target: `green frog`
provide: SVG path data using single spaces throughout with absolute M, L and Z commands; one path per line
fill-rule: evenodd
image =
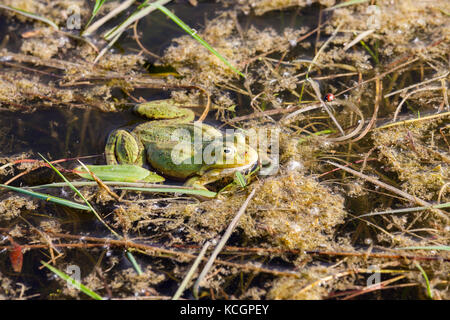
M 186 181 L 186 185 L 202 189 L 206 189 L 205 185 L 231 175 L 238 171 L 242 172 L 250 169 L 258 162 L 258 154 L 255 149 L 246 144 L 244 136 L 240 134 L 225 135 L 220 131 L 210 125 L 194 122 L 195 116 L 192 110 L 178 106 L 173 101 L 169 100 L 158 100 L 136 105 L 133 110 L 138 114 L 152 120 L 136 126 L 131 132 L 121 129 L 114 131 L 109 135 L 105 149 L 106 160 L 108 165 L 125 164 L 144 166 L 148 164 L 162 175 L 173 179 Z

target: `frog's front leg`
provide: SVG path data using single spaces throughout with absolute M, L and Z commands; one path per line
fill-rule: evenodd
M 192 187 L 196 189 L 209 190 L 204 186 L 206 185 L 215 181 L 216 181 L 221 178 L 222 174 L 221 175 L 222 171 L 220 169 L 216 169 L 216 170 L 212 169 L 214 170 L 210 170 L 203 174 L 189 178 L 185 183 L 184 185 L 190 187 Z
M 108 138 L 105 148 L 106 163 L 111 165 L 116 164 L 132 164 L 140 166 L 144 165 L 144 158 L 143 145 L 130 133 L 124 130 L 117 130 L 112 132 Z

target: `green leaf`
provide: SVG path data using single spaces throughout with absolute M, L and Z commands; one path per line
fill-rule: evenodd
M 241 187 L 244 188 L 245 188 L 247 184 L 245 179 L 241 172 L 237 171 L 236 170 L 236 174 L 235 172 L 236 179 Z
M 77 209 L 83 210 L 90 211 L 90 207 L 74 202 L 64 199 L 60 198 L 50 195 L 32 191 L 25 189 L 2 184 L 0 184 L 0 187 L 6 188 L 10 190 L 18 192 L 37 198 L 42 199 L 49 202 L 57 203 L 57 204 Z
M 90 289 L 88 288 L 78 281 L 74 279 L 65 273 L 43 261 L 41 261 L 42 264 L 58 276 L 64 280 L 68 281 L 69 282 L 76 287 L 82 292 L 96 300 L 103 300 L 103 298 L 99 295 Z
M 432 299 L 432 293 L 428 277 L 424 269 L 416 262 L 415 263 L 416 267 L 419 269 L 423 276 L 425 280 L 427 289 L 427 293 L 430 299 Z
M 212 198 L 218 195 L 214 192 L 206 190 L 201 189 L 177 188 L 155 187 L 150 188 L 138 187 L 121 187 L 117 189 L 130 190 L 146 192 L 176 193 L 188 194 L 193 195 L 197 195 L 205 197 Z
M 1 8 L 15 12 L 22 15 L 33 19 L 38 20 L 47 24 L 54 28 L 54 29 L 59 30 L 59 27 L 52 21 L 44 17 L 38 15 L 21 9 L 6 5 L 0 4 L 0 8 Z
M 127 251 L 127 256 L 129 260 L 132 264 L 136 271 L 138 275 L 142 275 L 143 274 L 142 270 L 140 266 L 137 262 L 133 255 L 130 251 Z
M 189 34 L 206 48 L 223 62 L 235 72 L 245 78 L 245 76 L 238 70 L 225 58 L 213 48 L 204 40 L 196 34 L 196 32 L 187 25 L 169 10 L 163 6 L 157 3 L 147 4 L 152 5 L 159 9 L 159 10 L 165 14 L 177 24 L 185 31 Z
M 87 165 L 86 167 L 90 170 L 100 179 L 106 181 L 115 181 L 132 182 L 143 181 L 156 183 L 157 182 L 163 182 L 165 179 L 157 174 L 137 165 Z M 92 176 L 81 166 L 74 169 L 75 173 L 82 177 L 86 179 L 93 180 Z
M 94 7 L 90 18 L 85 28 L 88 26 L 89 26 L 93 19 L 96 15 L 100 9 L 103 5 L 106 0 L 96 0 L 95 6 Z

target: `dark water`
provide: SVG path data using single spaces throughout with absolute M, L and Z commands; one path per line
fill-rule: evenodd
M 108 113 L 90 109 L 67 109 L 62 107 L 40 108 L 31 113 L 0 111 L 0 148 L 2 156 L 9 156 L 24 152 L 40 153 L 47 156 L 51 159 L 69 158 L 103 153 L 107 135 L 116 128 L 136 122 L 139 118 L 130 112 Z

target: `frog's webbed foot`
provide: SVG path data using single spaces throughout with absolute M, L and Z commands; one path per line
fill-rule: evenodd
M 196 189 L 205 190 L 210 191 L 204 186 L 211 181 L 206 181 L 199 176 L 194 176 L 186 181 L 184 185 L 188 187 L 192 187 Z
M 207 170 L 209 171 L 205 172 L 202 170 L 199 171 L 199 175 L 192 177 L 185 182 L 185 186 L 189 186 L 198 189 L 208 190 L 209 191 L 205 186 L 206 185 L 215 181 L 216 181 L 221 178 L 221 176 L 222 170 L 218 169 L 214 169 L 212 170 Z
M 110 134 L 105 148 L 105 152 L 106 160 L 108 164 L 133 164 L 141 166 L 143 165 L 144 158 L 143 157 L 143 148 L 141 144 L 137 141 L 133 135 L 128 132 L 124 130 L 117 130 Z

